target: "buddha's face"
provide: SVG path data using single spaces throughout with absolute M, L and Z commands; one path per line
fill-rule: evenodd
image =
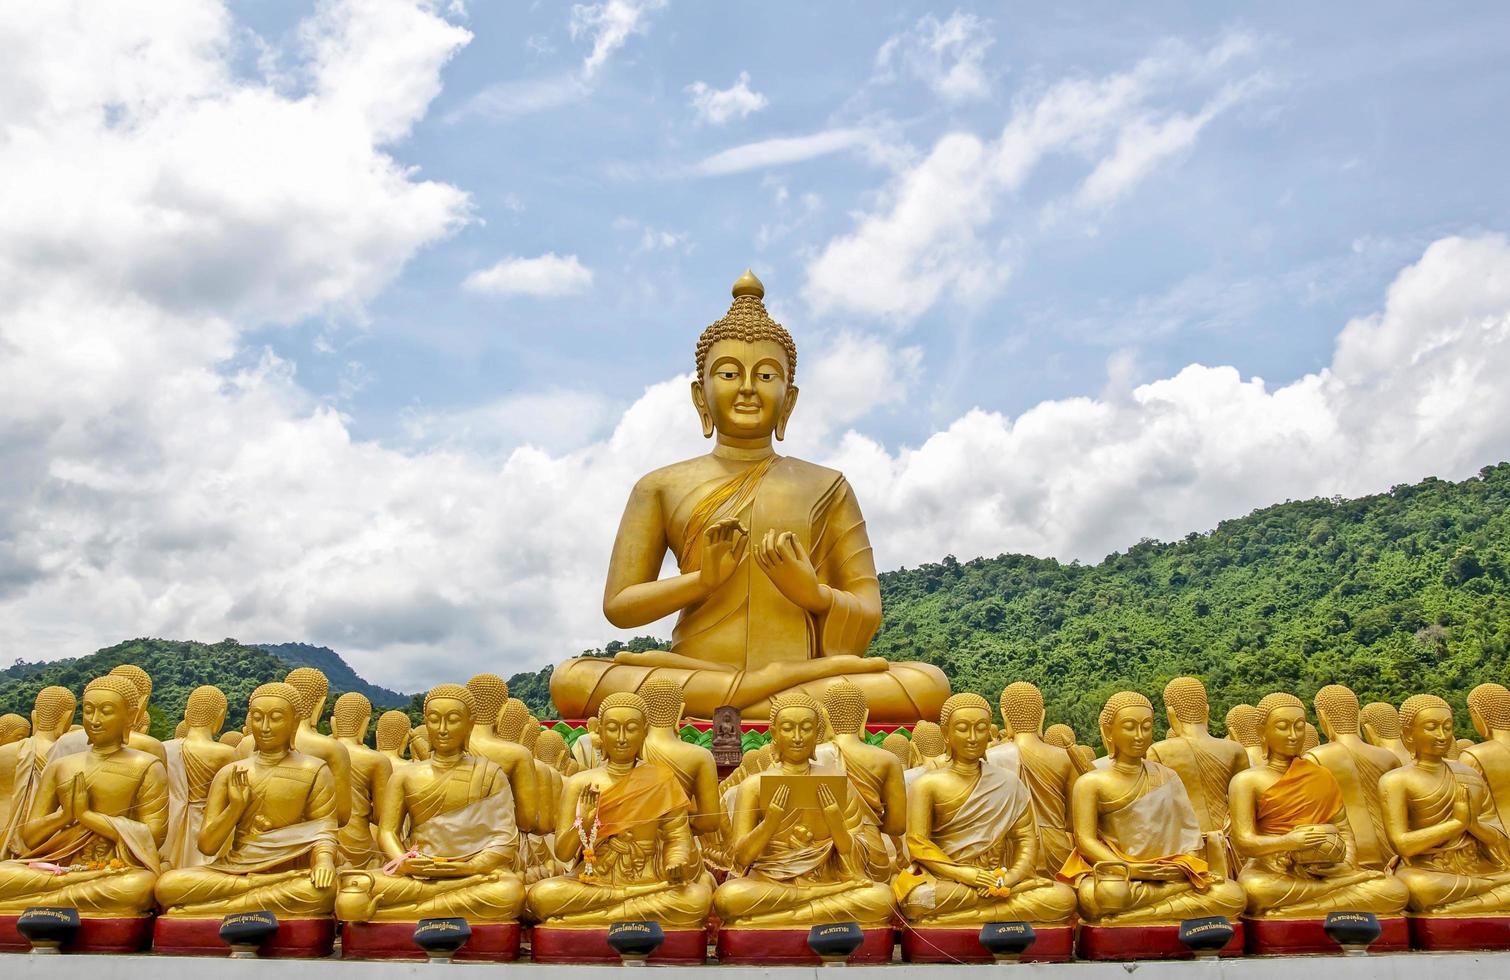
M 1292 759 L 1301 754 L 1304 744 L 1306 726 L 1304 709 L 1288 706 L 1275 709 L 1268 714 L 1260 733 L 1269 758 Z
M 634 762 L 644 742 L 647 729 L 646 718 L 642 712 L 632 706 L 621 706 L 610 709 L 600 715 L 599 732 L 604 753 L 611 762 L 620 765 L 628 765 Z
M 715 430 L 724 436 L 747 440 L 766 440 L 774 433 L 778 439 L 783 437 L 786 423 L 795 405 L 798 390 L 790 381 L 790 368 L 784 346 L 773 341 L 719 340 L 708 350 L 703 376 L 692 384 L 693 401 L 702 419 L 706 436 Z
M 265 695 L 251 699 L 249 704 L 246 723 L 258 752 L 274 752 L 286 750 L 292 743 L 300 718 L 293 706 L 281 697 Z
M 1433 706 L 1418 711 L 1407 729 L 1402 732 L 1406 747 L 1412 751 L 1418 759 L 1439 760 L 1445 757 L 1455 743 L 1451 709 Z
M 967 707 L 954 710 L 944 731 L 950 757 L 955 760 L 966 763 L 976 763 L 983 757 L 990 742 L 991 721 L 987 710 L 975 707 Z
M 821 723 L 816 713 L 806 707 L 789 707 L 779 711 L 771 727 L 772 744 L 781 762 L 796 765 L 807 762 L 812 756 Z
M 1115 714 L 1107 733 L 1109 740 L 1108 750 L 1116 758 L 1143 759 L 1152 743 L 1153 731 L 1153 713 L 1149 708 L 1139 705 L 1133 705 L 1121 709 Z
M 431 751 L 438 755 L 449 756 L 459 754 L 465 749 L 473 727 L 472 712 L 463 700 L 451 697 L 433 697 L 425 707 L 425 728 Z
M 94 746 L 109 746 L 121 743 L 125 739 L 136 714 L 119 694 L 106 690 L 96 689 L 85 693 L 84 699 L 83 720 L 88 742 Z

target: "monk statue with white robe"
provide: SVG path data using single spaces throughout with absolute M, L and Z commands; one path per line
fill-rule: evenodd
M 127 747 L 152 754 L 162 761 L 166 762 L 166 754 L 161 742 L 147 733 L 150 726 L 149 703 L 153 690 L 153 683 L 149 674 L 142 668 L 133 664 L 121 664 L 111 669 L 109 676 L 123 677 L 137 689 L 139 706 L 136 715 L 131 721 L 128 732 Z M 86 751 L 89 747 L 87 733 L 82 729 L 75 729 L 58 738 L 48 756 L 49 760 L 67 755 Z
M 1002 690 L 999 703 L 1005 727 L 1003 742 L 986 750 L 986 761 L 1017 776 L 1029 792 L 1039 841 L 1037 873 L 1052 880 L 1063 865 L 1073 847 L 1069 816 L 1069 805 L 1071 789 L 1079 773 L 1068 751 L 1049 744 L 1043 737 L 1045 713 L 1041 691 L 1030 682 L 1014 682 Z M 946 725 L 943 732 L 947 740 L 949 734 Z
M 75 695 L 65 687 L 47 686 L 37 693 L 31 715 L 32 733 L 21 740 L 0 748 L 0 860 L 28 850 L 18 837 L 20 824 L 29 819 L 32 801 L 55 741 L 68 732 L 72 725 L 77 706 Z
M 747 720 L 767 718 L 773 696 L 800 689 L 816 699 L 824 687 L 846 677 L 864 690 L 875 722 L 903 725 L 934 716 L 949 693 L 948 680 L 936 666 L 919 663 L 892 663 L 864 654 L 881 620 L 880 592 L 865 521 L 854 493 L 841 473 L 774 452 L 797 405 L 797 349 L 789 333 L 767 315 L 761 282 L 747 271 L 733 286 L 734 301 L 726 316 L 703 331 L 697 345 L 691 396 L 706 438 L 717 438 L 712 453 L 658 469 L 637 482 L 625 507 L 610 561 L 602 606 L 610 623 L 632 629 L 677 613 L 671 651 L 619 652 L 612 660 L 580 657 L 557 666 L 551 678 L 551 695 L 563 717 L 584 717 L 609 693 L 637 691 L 651 676 L 664 676 L 683 688 L 688 714 L 708 719 L 720 705 L 736 706 Z M 676 559 L 678 575 L 658 578 L 668 550 Z
M 473 675 L 466 684 L 475 701 L 477 711 L 468 747 L 469 753 L 485 758 L 499 766 L 508 778 L 515 807 L 515 824 L 520 834 L 550 833 L 555 811 L 548 806 L 543 787 L 538 786 L 538 769 L 531 754 L 524 749 L 517 736 L 504 737 L 499 730 L 507 707 L 510 719 L 528 717 L 521 701 L 516 709 L 509 705 L 509 689 L 505 680 L 491 672 Z M 420 737 L 411 743 L 415 760 L 426 758 L 429 750 L 427 737 Z M 521 847 L 521 867 L 528 866 L 527 853 L 522 840 Z
M 125 743 L 139 710 L 138 690 L 123 676 L 105 676 L 91 681 L 84 690 L 83 717 L 88 749 L 48 762 L 30 805 L 28 819 L 19 826 L 18 843 L 25 849 L 13 860 L 0 862 L 0 915 L 16 915 L 33 906 L 71 907 L 87 918 L 141 918 L 153 910 L 153 889 L 161 863 L 159 851 L 167 830 L 168 800 L 166 777 L 161 761 L 150 753 L 128 748 Z
M 1390 750 L 1366 743 L 1360 735 L 1360 706 L 1358 696 L 1346 686 L 1331 683 L 1318 690 L 1313 701 L 1319 724 L 1328 741 L 1305 753 L 1306 758 L 1325 767 L 1336 780 L 1342 792 L 1349 826 L 1356 850 L 1357 863 L 1365 868 L 1385 869 L 1394 856 L 1385 831 L 1380 783 L 1383 774 L 1399 767 L 1399 760 Z
M 235 760 L 235 748 L 220 743 L 216 737 L 224 723 L 228 708 L 226 697 L 217 687 L 205 685 L 191 691 L 185 707 L 186 732 L 184 737 L 164 743 L 170 803 L 168 833 L 162 856 L 169 868 L 195 867 L 210 860 L 199 850 L 198 840 L 213 778 L 220 770 Z
M 350 765 L 350 817 L 338 834 L 341 866 L 345 868 L 366 868 L 380 862 L 382 853 L 378 845 L 375 812 L 393 768 L 389 759 L 380 752 L 366 746 L 365 739 L 371 720 L 372 708 L 370 701 L 357 691 L 340 695 L 332 709 L 331 733 L 347 752 Z

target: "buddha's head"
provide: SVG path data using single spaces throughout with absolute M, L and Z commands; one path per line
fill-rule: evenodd
M 822 693 L 822 702 L 827 720 L 834 734 L 841 735 L 859 735 L 863 730 L 868 712 L 868 701 L 862 689 L 847 681 L 842 681 L 826 688 Z
M 1225 721 L 1229 737 L 1246 748 L 1257 748 L 1260 744 L 1257 728 L 1257 712 L 1255 706 L 1243 702 L 1231 707 L 1226 716 Z
M 1300 755 L 1304 748 L 1307 723 L 1304 705 L 1298 698 L 1290 694 L 1281 692 L 1267 695 L 1256 705 L 1259 734 L 1266 756 L 1270 759 L 1290 760 Z
M 476 705 L 477 718 L 480 723 L 484 721 L 489 725 L 495 725 L 498 715 L 509 696 L 509 689 L 506 681 L 497 675 L 489 673 L 474 675 L 465 685 L 472 692 Z
M 918 754 L 925 759 L 932 759 L 944 754 L 946 750 L 942 729 L 936 724 L 930 721 L 922 720 L 915 725 L 912 734 L 912 743 Z
M 1194 677 L 1182 676 L 1171 680 L 1164 689 L 1164 701 L 1171 734 L 1181 736 L 1206 725 L 1209 720 L 1209 705 L 1206 691 L 1201 681 Z
M 1467 697 L 1470 718 L 1474 728 L 1482 739 L 1488 739 L 1497 731 L 1510 731 L 1510 690 L 1498 683 L 1485 683 L 1475 687 Z
M 409 740 L 410 732 L 408 716 L 403 711 L 391 710 L 383 713 L 378 720 L 375 733 L 375 744 L 378 751 L 388 753 L 401 754 Z
M 638 690 L 646 706 L 648 726 L 658 729 L 674 729 L 680 721 L 684 704 L 684 696 L 682 688 L 677 682 L 665 677 L 653 677 Z
M 136 687 L 126 678 L 113 675 L 93 679 L 85 688 L 83 718 L 87 739 L 92 747 L 106 747 L 120 745 L 128 737 L 140 707 L 140 697 Z
M 184 739 L 188 733 L 190 727 L 187 719 L 178 721 L 175 727 L 173 738 L 179 740 Z
M 77 699 L 70 689 L 59 686 L 49 686 L 41 689 L 36 696 L 32 713 L 32 729 L 38 735 L 58 739 L 71 728 L 77 705 Z
M 1400 736 L 1406 747 L 1418 761 L 1438 761 L 1448 756 L 1456 745 L 1451 708 L 1443 698 L 1430 694 L 1418 694 L 1406 699 L 1399 711 Z
M 553 767 L 558 767 L 567 749 L 566 742 L 560 733 L 552 729 L 542 731 L 535 744 L 534 751 L 536 758 L 547 765 Z
M 784 437 L 786 426 L 797 401 L 798 390 L 795 384 L 796 346 L 787 330 L 769 317 L 762 302 L 765 287 L 749 270 L 733 286 L 734 301 L 725 316 L 702 331 L 696 350 L 696 376 L 692 384 L 692 398 L 699 415 L 705 437 L 711 437 L 715 431 L 725 438 L 759 444 Z
M 331 731 L 336 738 L 351 740 L 359 743 L 364 741 L 371 719 L 372 707 L 369 699 L 357 692 L 349 692 L 339 696 L 332 709 Z
M 611 763 L 622 767 L 632 765 L 640 753 L 648 729 L 645 702 L 639 695 L 625 692 L 610 694 L 600 704 L 598 713 L 599 729 L 603 752 Z
M 0 716 L 0 746 L 11 744 L 26 738 L 30 733 L 31 726 L 27 719 L 16 713 L 7 713 Z
M 542 730 L 539 720 L 532 715 L 527 718 L 525 726 L 521 734 L 520 744 L 527 750 L 533 753 L 534 749 Z
M 880 746 L 894 755 L 904 769 L 910 767 L 911 751 L 911 744 L 907 737 L 898 732 L 894 732 L 885 736 Z
M 781 763 L 796 765 L 808 762 L 812 757 L 821 732 L 821 715 L 819 703 L 809 695 L 800 691 L 791 691 L 776 696 L 771 700 L 770 723 L 771 746 L 774 754 Z
M 248 704 L 246 722 L 257 751 L 265 753 L 285 752 L 291 747 L 304 711 L 304 704 L 301 693 L 290 684 L 281 681 L 261 685 L 253 691 Z
M 202 729 L 213 738 L 218 733 L 224 724 L 228 709 L 228 702 L 223 692 L 217 687 L 210 685 L 202 685 L 194 689 L 190 694 L 185 706 L 184 721 L 190 729 Z
M 150 717 L 148 707 L 153 688 L 153 683 L 149 674 L 142 667 L 132 664 L 121 664 L 111 670 L 108 675 L 125 678 L 136 688 L 139 705 L 136 716 L 130 721 L 130 730 L 145 732 L 150 726 Z
M 220 735 L 218 740 L 221 744 L 229 746 L 233 748 L 237 747 L 244 738 L 244 734 L 240 730 L 225 731 Z
M 1147 697 L 1138 692 L 1124 691 L 1113 695 L 1105 704 L 1098 719 L 1103 742 L 1107 754 L 1115 759 L 1142 760 L 1153 742 L 1153 708 Z
M 1329 741 L 1335 741 L 1339 736 L 1359 734 L 1360 705 L 1356 694 L 1349 688 L 1340 684 L 1331 684 L 1323 687 L 1316 692 L 1313 703 L 1320 728 Z
M 598 718 L 594 716 L 587 719 L 586 726 L 586 730 L 589 736 L 597 736 L 599 729 Z
M 421 761 L 429 759 L 431 755 L 431 751 L 426 728 L 423 724 L 411 729 L 409 745 L 411 758 Z
M 1363 736 L 1370 744 L 1382 745 L 1402 738 L 1400 717 L 1395 707 L 1387 702 L 1374 702 L 1364 706 L 1360 714 L 1360 719 Z
M 945 739 L 947 752 L 952 760 L 968 764 L 978 763 L 984 756 L 990 743 L 991 711 L 989 703 L 980 695 L 972 693 L 958 693 L 949 697 L 941 708 L 940 723 Z
M 1073 729 L 1068 724 L 1058 723 L 1048 727 L 1044 733 L 1044 741 L 1059 748 L 1068 749 L 1076 744 L 1077 736 Z
M 523 733 L 530 717 L 528 707 L 518 698 L 507 698 L 497 716 L 496 725 L 497 735 L 504 740 L 522 744 Z
M 432 754 L 437 757 L 453 758 L 465 752 L 471 733 L 476 712 L 475 698 L 465 686 L 447 683 L 432 687 L 426 694 L 423 708 L 426 734 Z
M 1009 684 L 1002 690 L 999 700 L 999 705 L 1008 736 L 1027 734 L 1041 735 L 1045 712 L 1042 693 L 1036 686 L 1028 682 L 1020 681 Z
M 297 690 L 303 700 L 304 716 L 311 726 L 317 728 L 324 715 L 329 689 L 329 681 L 324 673 L 313 667 L 300 667 L 294 669 L 286 677 L 284 681 Z

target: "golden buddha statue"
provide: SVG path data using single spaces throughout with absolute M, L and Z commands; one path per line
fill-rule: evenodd
M 556 876 L 529 885 L 526 895 L 527 916 L 543 928 L 603 929 L 617 921 L 651 920 L 668 930 L 702 930 L 706 924 L 712 893 L 696 855 L 688 814 L 692 804 L 669 769 L 654 763 L 636 764 L 647 732 L 646 705 L 638 695 L 618 692 L 600 701 L 599 730 L 607 760 L 603 766 L 581 772 L 566 782 L 558 809 L 554 836 L 556 857 L 564 865 L 578 868 L 576 874 Z
M 639 692 L 645 703 L 647 731 L 641 753 L 643 761 L 660 765 L 672 772 L 684 793 L 692 803 L 690 821 L 692 833 L 697 837 L 718 832 L 721 809 L 718 791 L 717 764 L 710 750 L 682 740 L 679 731 L 684 704 L 682 690 L 670 678 L 654 677 L 645 683 Z
M 1477 685 L 1468 695 L 1467 703 L 1472 724 L 1482 741 L 1462 748 L 1458 760 L 1484 778 L 1502 826 L 1510 827 L 1510 691 L 1497 682 Z
M 534 758 L 518 742 L 517 738 L 503 738 L 498 731 L 500 717 L 509 699 L 508 684 L 495 674 L 485 673 L 473 676 L 466 684 L 474 699 L 477 711 L 468 744 L 468 752 L 482 756 L 500 767 L 508 778 L 515 808 L 515 822 L 520 834 L 534 833 L 537 829 L 550 830 L 551 810 L 543 804 Z M 411 752 L 416 760 L 426 758 L 429 748 L 427 740 L 416 738 L 410 741 Z
M 170 804 L 167 835 L 162 851 L 165 864 L 172 868 L 195 867 L 209 860 L 198 848 L 198 839 L 214 775 L 235 760 L 235 749 L 217 741 L 216 736 L 224 723 L 228 708 L 226 697 L 217 687 L 206 685 L 193 689 L 185 705 L 186 735 L 163 744 L 167 758 L 166 773 Z
M 1400 916 L 1409 897 L 1404 885 L 1381 870 L 1360 868 L 1341 787 L 1328 769 L 1303 756 L 1305 705 L 1293 695 L 1278 693 L 1265 696 L 1257 707 L 1258 726 L 1267 755 L 1265 767 L 1246 768 L 1234 776 L 1230 788 L 1233 845 L 1245 864 L 1238 878 L 1247 896 L 1247 914 L 1250 918 L 1317 919 L 1335 911 L 1369 912 L 1382 916 Z
M 139 701 L 138 714 L 129 722 L 127 747 L 152 754 L 162 761 L 166 762 L 166 754 L 161 742 L 147 734 L 150 723 L 148 707 L 153 688 L 152 680 L 145 670 L 134 664 L 121 664 L 110 670 L 109 676 L 123 677 L 137 689 Z M 48 758 L 60 758 L 66 755 L 87 751 L 89 747 L 87 732 L 81 728 L 75 728 L 56 739 Z
M 908 794 L 907 848 L 914 865 L 896 878 L 893 889 L 905 919 L 916 927 L 980 926 L 992 921 L 1026 921 L 1038 926 L 1066 926 L 1076 910 L 1076 893 L 1068 886 L 1041 874 L 1030 789 L 1008 769 L 982 763 L 989 741 L 990 707 L 983 697 L 964 692 L 948 698 L 940 715 L 951 765 L 922 774 Z
M 1309 752 L 1319 747 L 1320 743 L 1320 738 L 1318 730 L 1308 722 L 1306 721 L 1303 732 L 1303 741 L 1304 751 Z
M 1075 730 L 1066 724 L 1059 723 L 1048 726 L 1044 733 L 1044 742 L 1065 749 L 1078 774 L 1082 774 L 1094 768 L 1096 753 L 1091 747 L 1079 744 Z
M 29 818 L 33 799 L 55 741 L 70 730 L 77 706 L 76 698 L 66 687 L 48 686 L 37 692 L 31 716 L 32 735 L 0 748 L 0 860 L 28 850 L 19 837 L 19 825 Z
M 1346 686 L 1335 684 L 1320 688 L 1313 701 L 1320 727 L 1326 734 L 1327 742 L 1306 753 L 1306 757 L 1326 768 L 1340 785 L 1352 837 L 1355 843 L 1357 863 L 1366 868 L 1385 868 L 1393 856 L 1385 829 L 1379 783 L 1383 774 L 1399 766 L 1399 760 L 1389 750 L 1365 743 L 1360 736 L 1360 706 L 1356 694 Z
M 1414 756 L 1402 740 L 1400 714 L 1394 706 L 1385 702 L 1374 702 L 1364 706 L 1360 716 L 1364 739 L 1370 744 L 1387 749 L 1395 755 L 1403 767 L 1414 763 Z
M 312 667 L 298 667 L 288 673 L 284 680 L 301 695 L 305 709 L 299 723 L 294 745 L 296 751 L 322 760 L 329 766 L 334 786 L 337 822 L 344 826 L 351 817 L 351 773 L 349 752 L 337 739 L 319 732 L 318 727 L 323 719 L 329 693 L 329 682 L 324 673 Z
M 13 713 L 0 714 L 0 748 L 22 741 L 30 735 L 31 727 L 29 721 L 23 716 Z
M 912 732 L 912 768 L 922 768 L 926 769 L 941 768 L 948 764 L 946 747 L 941 729 L 936 723 L 925 720 L 918 722 Z
M 187 720 L 180 720 L 175 727 L 173 739 L 181 741 L 187 733 L 189 726 Z
M 817 814 L 790 805 L 790 786 L 780 786 L 764 806 L 761 801 L 761 773 L 748 777 L 737 787 L 732 814 L 732 875 L 714 892 L 714 906 L 724 929 L 804 929 L 811 924 L 854 921 L 864 928 L 887 927 L 894 910 L 891 889 L 866 877 L 865 869 L 881 862 L 865 852 L 861 803 L 857 793 L 847 793 L 842 802 L 823 784 L 816 789 Z M 826 774 L 810 760 L 819 733 L 820 709 L 815 699 L 801 690 L 778 694 L 771 702 L 770 727 L 775 763 L 768 774 L 786 776 Z
M 523 745 L 531 718 L 527 707 L 520 699 L 509 697 L 497 715 L 496 734 L 501 743 L 517 748 L 533 772 L 533 785 L 536 796 L 535 826 L 544 832 L 522 832 L 520 844 L 521 863 L 527 884 L 560 872 L 552 853 L 551 846 L 547 839 L 551 829 L 544 826 L 546 814 L 552 812 L 556 794 L 554 782 L 548 769 Z
M 217 740 L 222 744 L 235 750 L 244 737 L 244 733 L 240 731 L 227 731 L 221 733 Z
M 1241 886 L 1226 878 L 1225 849 L 1218 837 L 1205 838 L 1182 782 L 1173 770 L 1145 758 L 1152 743 L 1153 713 L 1149 700 L 1137 692 L 1120 692 L 1108 700 L 1098 719 L 1110 764 L 1079 777 L 1073 786 L 1071 804 L 1075 848 L 1060 873 L 1060 879 L 1075 885 L 1081 916 L 1092 926 L 1165 925 L 1203 916 L 1236 917 L 1247 903 Z
M 1510 913 L 1510 838 L 1498 818 L 1486 780 L 1468 766 L 1445 759 L 1454 738 L 1451 707 L 1438 696 L 1421 694 L 1407 698 L 1398 713 L 1404 744 L 1414 752 L 1414 762 L 1385 774 L 1381 780 L 1386 832 L 1401 862 L 1394 872 L 1409 890 L 1409 911 L 1419 916 L 1504 916 Z
M 261 684 L 250 695 L 247 714 L 255 754 L 223 767 L 213 779 L 197 846 L 211 860 L 202 866 L 169 870 L 158 880 L 156 895 L 168 918 L 217 919 L 234 912 L 270 911 L 281 919 L 305 919 L 330 915 L 334 899 L 336 844 L 335 788 L 330 768 L 324 761 L 294 749 L 300 724 L 307 712 L 304 695 L 287 682 Z
M 603 758 L 597 730 L 598 723 L 596 717 L 589 717 L 586 722 L 586 731 L 578 736 L 571 744 L 571 753 L 573 758 L 583 770 L 595 768 L 603 764 Z
M 519 838 L 509 780 L 499 765 L 468 751 L 476 704 L 471 690 L 458 684 L 442 684 L 429 690 L 424 701 L 425 723 L 433 753 L 430 759 L 401 766 L 386 783 L 378 808 L 380 846 L 391 863 L 382 870 L 343 870 L 336 905 L 337 916 L 345 922 L 405 922 L 434 917 L 460 916 L 477 925 L 516 922 L 524 901 L 524 884 L 517 870 Z
M 366 868 L 381 862 L 381 852 L 376 838 L 375 813 L 394 767 L 386 755 L 366 746 L 365 741 L 372 714 L 371 702 L 358 692 L 348 692 L 338 698 L 332 711 L 331 733 L 346 749 L 350 764 L 350 817 L 337 835 L 342 868 Z M 403 729 L 407 733 L 407 718 Z
M 1067 751 L 1047 743 L 1042 736 L 1045 713 L 1041 691 L 1030 682 L 1014 682 L 1002 690 L 999 703 L 1007 741 L 986 751 L 986 761 L 1013 774 L 1026 787 L 1031 801 L 1038 839 L 1036 872 L 1052 879 L 1067 859 L 1073 846 L 1069 817 L 1070 791 L 1079 774 Z M 945 738 L 949 735 L 947 726 L 943 726 Z
M 427 735 L 424 726 L 420 725 L 411 730 L 409 748 L 411 759 L 415 761 L 424 761 L 430 757 L 430 748 Z M 517 790 L 515 794 L 516 804 L 516 810 L 520 805 L 518 801 L 519 795 Z
M 388 710 L 379 716 L 374 734 L 375 749 L 389 761 L 391 770 L 410 761 L 406 755 L 410 737 L 409 721 L 406 713 L 398 710 Z
M 547 727 L 540 735 L 535 744 L 534 751 L 537 759 L 542 762 L 554 772 L 563 777 L 561 786 L 564 787 L 564 779 L 563 760 L 569 759 L 568 747 L 563 736 L 556 730 Z M 556 801 L 559 802 L 559 787 Z
M 21 850 L 15 859 L 0 862 L 0 915 L 17 915 L 32 906 L 70 906 L 86 917 L 135 918 L 150 914 L 153 907 L 153 888 L 161 862 L 159 850 L 167 829 L 168 801 L 166 778 L 162 764 L 154 755 L 125 746 L 140 706 L 137 688 L 120 675 L 96 678 L 85 687 L 83 714 L 89 749 L 49 761 L 32 800 L 27 819 L 17 828 Z
M 653 674 L 667 677 L 684 688 L 687 711 L 707 719 L 719 705 L 734 705 L 748 720 L 765 718 L 772 696 L 800 688 L 816 698 L 826 685 L 846 676 L 865 691 L 875 721 L 906 724 L 935 714 L 950 690 L 946 676 L 933 665 L 898 663 L 863 656 L 881 618 L 880 592 L 864 521 L 854 494 L 840 473 L 774 452 L 772 439 L 782 440 L 797 401 L 795 343 L 784 328 L 770 319 L 762 302 L 765 287 L 748 271 L 733 287 L 734 302 L 725 317 L 705 329 L 698 341 L 691 395 L 706 437 L 717 437 L 712 453 L 655 470 L 638 482 L 631 493 L 615 541 L 604 592 L 604 614 L 615 627 L 629 629 L 678 613 L 670 651 L 621 652 L 612 660 L 582 657 L 557 666 L 551 678 L 552 699 L 564 717 L 587 716 L 608 692 L 637 691 Z M 680 575 L 658 579 L 667 550 L 676 554 Z
M 1164 688 L 1164 702 L 1170 729 L 1169 737 L 1154 744 L 1147 757 L 1172 769 L 1179 775 L 1194 809 L 1203 834 L 1220 834 L 1225 840 L 1228 824 L 1227 792 L 1232 777 L 1251 767 L 1250 757 L 1243 747 L 1229 740 L 1215 738 L 1208 733 L 1209 706 L 1205 687 L 1197 678 L 1185 676 L 1172 679 Z
M 880 747 L 893 754 L 904 771 L 910 766 L 912 748 L 910 740 L 904 735 L 899 732 L 892 732 L 884 737 Z
M 842 681 L 823 691 L 823 704 L 831 729 L 836 770 L 847 774 L 853 793 L 859 797 L 865 825 L 861 832 L 865 836 L 878 835 L 867 842 L 863 853 L 885 862 L 866 868 L 871 877 L 880 881 L 889 881 L 901 849 L 901 838 L 907 831 L 907 789 L 902 766 L 891 752 L 866 742 L 862 739 L 869 707 L 863 689 Z M 883 836 L 890 845 L 881 842 Z
M 1225 719 L 1229 739 L 1236 742 L 1244 748 L 1249 757 L 1251 767 L 1258 767 L 1265 764 L 1264 749 L 1257 730 L 1257 710 L 1255 706 L 1240 702 L 1229 710 Z

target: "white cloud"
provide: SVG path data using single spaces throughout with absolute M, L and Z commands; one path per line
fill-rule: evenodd
M 774 138 L 735 146 L 707 157 L 692 168 L 693 173 L 704 176 L 721 176 L 753 170 L 786 165 L 854 148 L 872 140 L 874 135 L 867 130 L 856 128 L 836 128 L 798 137 Z
M 990 91 L 990 82 L 983 64 L 994 39 L 990 34 L 990 23 L 972 14 L 956 11 L 942 22 L 931 14 L 924 15 L 913 27 L 890 38 L 878 50 L 876 64 L 879 80 L 891 80 L 902 74 L 923 82 L 937 95 L 949 101 L 962 101 L 986 97 Z
M 581 264 L 576 255 L 557 256 L 553 251 L 534 258 L 508 257 L 485 269 L 475 271 L 466 278 L 463 285 L 468 291 L 497 295 L 525 295 L 541 297 L 557 297 L 578 293 L 590 287 L 593 278 L 591 270 Z
M 720 125 L 736 117 L 742 119 L 766 107 L 768 103 L 766 96 L 749 88 L 749 73 L 742 71 L 733 85 L 726 89 L 715 89 L 701 81 L 696 81 L 685 89 L 691 95 L 690 103 L 701 121 Z
M 591 39 L 592 49 L 583 61 L 582 71 L 584 78 L 591 80 L 604 66 L 612 55 L 625 44 L 630 36 L 645 31 L 648 13 L 664 8 L 667 0 L 606 0 L 602 3 L 573 5 L 569 28 L 573 40 L 583 35 Z

